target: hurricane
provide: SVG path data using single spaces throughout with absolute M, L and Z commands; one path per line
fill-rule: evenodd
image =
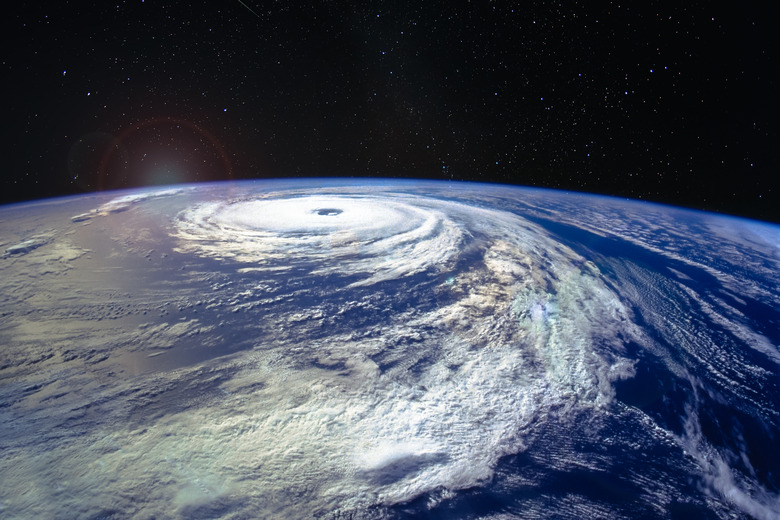
M 417 273 L 445 263 L 457 253 L 464 236 L 459 226 L 438 209 L 415 204 L 403 198 L 385 198 L 380 201 L 364 196 L 304 196 L 205 204 L 185 211 L 178 217 L 179 235 L 213 257 L 230 257 L 242 262 L 264 265 L 273 262 L 285 269 L 309 262 L 319 262 L 343 273 L 368 275 L 361 283 L 367 284 Z
M 633 363 L 621 355 L 624 341 L 642 338 L 625 308 L 604 283 L 597 268 L 533 224 L 511 213 L 435 198 L 389 193 L 378 196 L 360 193 L 314 196 L 279 193 L 256 199 L 201 204 L 185 210 L 176 218 L 178 249 L 230 262 L 237 271 L 254 275 L 297 270 L 295 281 L 313 280 L 318 289 L 334 294 L 303 310 L 312 327 L 346 327 L 348 332 L 321 340 L 302 354 L 316 359 L 315 369 L 287 367 L 287 379 L 300 381 L 300 391 L 307 396 L 292 427 L 282 437 L 292 445 L 321 450 L 304 456 L 322 477 L 323 497 L 337 502 L 344 511 L 377 503 L 395 504 L 435 490 L 468 488 L 490 479 L 498 458 L 522 450 L 524 433 L 537 427 L 552 406 L 604 407 L 614 396 L 610 382 L 633 374 Z M 376 307 L 404 308 L 410 292 L 398 289 L 410 281 L 425 301 L 368 326 L 365 338 L 356 338 L 350 319 L 362 319 Z M 271 359 L 300 349 L 293 337 L 268 349 Z M 262 430 L 252 430 L 253 442 L 272 443 Z M 339 318 L 349 306 L 366 309 L 352 318 Z M 283 473 L 277 468 L 266 477 L 270 484 Z M 598 353 L 589 347 L 595 343 L 610 347 Z M 280 403 L 264 403 L 260 408 L 280 409 Z M 297 475 L 279 481 L 287 488 Z M 356 288 L 369 286 L 370 291 L 355 294 Z

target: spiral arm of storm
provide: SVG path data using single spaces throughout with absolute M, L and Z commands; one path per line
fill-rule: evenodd
M 318 476 L 304 475 L 324 488 L 324 499 L 360 508 L 374 502 L 393 504 L 439 488 L 463 489 L 488 480 L 499 457 L 521 450 L 524 434 L 557 403 L 574 402 L 597 408 L 613 399 L 612 381 L 632 374 L 633 364 L 621 356 L 622 341 L 639 336 L 624 308 L 604 284 L 596 267 L 553 239 L 535 225 L 511 213 L 450 200 L 401 193 L 335 192 L 315 194 L 291 191 L 249 198 L 199 203 L 181 212 L 176 219 L 177 249 L 227 263 L 242 273 L 319 280 L 334 297 L 380 299 L 379 306 L 403 309 L 403 300 L 414 294 L 430 293 L 433 303 L 402 310 L 373 326 L 365 340 L 331 326 L 334 334 L 311 345 L 294 347 L 288 352 L 304 350 L 320 366 L 339 366 L 343 376 L 296 366 L 284 381 L 298 381 L 308 398 L 285 428 L 280 452 L 295 445 L 307 453 L 300 456 L 317 467 Z M 262 480 L 304 486 L 304 476 L 274 465 L 279 474 L 268 473 Z M 272 441 L 258 430 L 246 440 L 259 446 Z M 310 310 L 313 322 L 328 321 L 328 310 Z M 593 350 L 592 344 L 612 346 L 600 353 Z M 279 353 L 291 347 L 282 340 Z

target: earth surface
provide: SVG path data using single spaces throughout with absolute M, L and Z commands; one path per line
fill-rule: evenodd
M 0 518 L 98 519 L 249 518 L 779 518 L 780 502 L 780 226 L 620 199 L 494 185 L 406 181 L 297 180 L 179 186 L 57 199 L 0 207 Z

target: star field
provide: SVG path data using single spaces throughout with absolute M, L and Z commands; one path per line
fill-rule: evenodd
M 340 2 L 160 2 L 136 0 L 112 3 L 68 2 L 18 5 L 10 8 L 2 68 L 6 82 L 3 136 L 7 166 L 2 180 L 4 201 L 120 187 L 239 178 L 338 176 L 418 177 L 499 182 L 611 194 L 780 221 L 778 182 L 778 60 L 777 19 L 768 8 L 648 2 L 638 6 L 614 2 L 539 2 L 373 3 L 359 6 Z

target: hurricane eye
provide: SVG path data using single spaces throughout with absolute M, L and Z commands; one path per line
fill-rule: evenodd
M 318 215 L 325 216 L 334 216 L 342 213 L 342 209 L 332 208 L 321 208 L 311 211 L 314 213 Z

